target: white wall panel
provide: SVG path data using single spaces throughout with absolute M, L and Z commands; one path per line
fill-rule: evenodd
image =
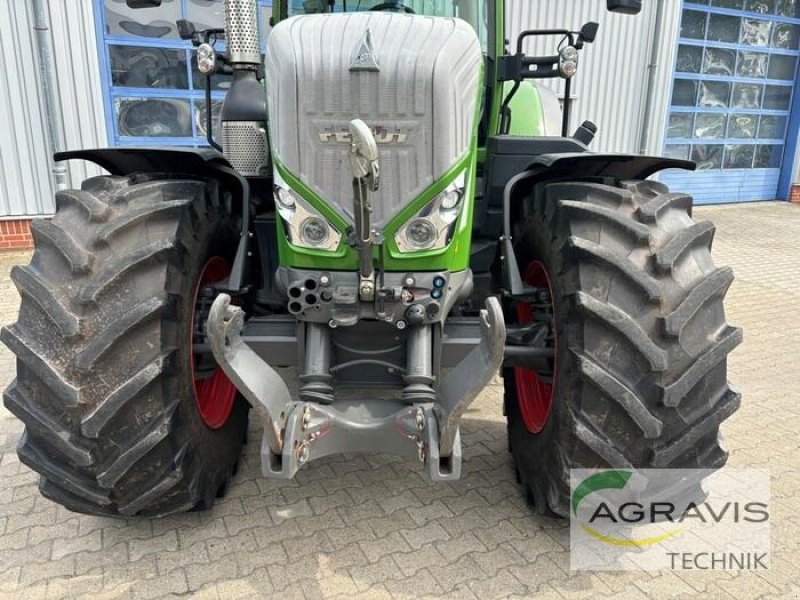
M 66 149 L 70 150 L 108 146 L 104 115 L 103 92 L 100 75 L 100 66 L 93 8 L 93 3 L 86 0 L 50 0 L 51 25 L 55 42 L 60 98 Z M 84 179 L 102 173 L 95 165 L 81 161 L 69 161 L 71 185 L 77 188 Z
M 35 214 L 51 211 L 48 167 L 36 168 L 40 164 L 47 164 L 47 140 L 43 122 L 42 98 L 38 82 L 38 65 L 32 27 L 31 7 L 28 2 L 0 2 L 0 47 L 4 50 L 0 55 L 0 65 L 3 81 L 0 87 L 0 216 Z
M 52 177 L 44 98 L 41 89 L 32 0 L 2 0 L 0 5 L 0 62 L 2 81 L 0 85 L 0 218 L 48 214 L 54 211 L 54 186 Z M 67 150 L 107 145 L 92 2 L 84 0 L 49 0 L 50 20 L 58 71 L 57 85 L 63 117 L 62 127 Z M 78 163 L 70 165 L 69 174 L 72 186 L 78 186 L 83 178 L 101 173 L 95 166 Z

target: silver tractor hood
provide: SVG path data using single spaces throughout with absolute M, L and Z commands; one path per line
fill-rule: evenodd
M 351 120 L 359 117 L 373 129 L 380 147 L 381 187 L 373 199 L 373 224 L 381 228 L 400 210 L 438 180 L 468 152 L 475 124 L 482 58 L 479 41 L 472 27 L 461 19 L 428 17 L 382 12 L 363 12 L 350 14 L 298 16 L 279 23 L 269 36 L 266 69 L 270 135 L 274 158 L 338 212 L 352 220 L 352 187 L 348 153 L 350 141 L 348 127 Z

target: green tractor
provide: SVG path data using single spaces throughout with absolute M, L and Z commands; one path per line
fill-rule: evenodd
M 432 481 L 452 481 L 461 475 L 460 419 L 480 392 L 500 372 L 504 380 L 510 451 L 522 489 L 538 513 L 567 515 L 570 468 L 620 467 L 719 468 L 727 459 L 718 426 L 739 407 L 740 396 L 726 381 L 726 356 L 741 340 L 741 331 L 726 324 L 722 300 L 733 278 L 730 268 L 715 268 L 710 255 L 714 226 L 691 218 L 692 200 L 647 178 L 665 168 L 693 169 L 691 162 L 648 156 L 592 153 L 587 149 L 597 128 L 587 121 L 572 135 L 566 131 L 569 108 L 535 79 L 574 77 L 582 50 L 599 32 L 594 22 L 572 30 L 529 30 L 507 51 L 503 0 L 276 0 L 266 56 L 260 51 L 256 0 L 226 0 L 226 28 L 197 31 L 190 22 L 179 22 L 182 37 L 194 41 L 201 73 L 232 75 L 216 141 L 207 111 L 210 149 L 115 148 L 61 152 L 56 160 L 88 159 L 111 173 L 57 194 L 56 216 L 32 223 L 36 248 L 29 266 L 15 267 L 11 276 L 22 297 L 18 321 L 2 330 L 2 340 L 17 356 L 17 377 L 5 391 L 5 406 L 26 424 L 18 450 L 20 460 L 41 475 L 40 493 L 74 511 L 103 515 L 164 515 L 211 506 L 236 470 L 251 411 L 263 430 L 260 459 L 265 477 L 290 478 L 307 462 L 341 452 L 390 453 L 418 462 Z M 552 36 L 553 55 L 527 56 L 522 42 L 534 36 Z M 608 9 L 636 14 L 640 1 L 608 0 Z M 127 0 L 129 6 L 146 10 L 161 0 Z

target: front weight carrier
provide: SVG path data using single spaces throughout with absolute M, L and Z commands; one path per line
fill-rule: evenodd
M 444 379 L 436 391 L 436 401 L 409 405 L 403 402 L 382 400 L 339 400 L 327 405 L 293 399 L 286 384 L 277 371 L 254 352 L 240 337 L 246 314 L 241 308 L 230 305 L 230 296 L 220 293 L 211 307 L 207 325 L 208 338 L 216 361 L 254 409 L 264 430 L 261 452 L 263 476 L 277 478 L 292 478 L 303 464 L 324 456 L 345 452 L 394 454 L 425 463 L 430 479 L 436 481 L 456 480 L 460 477 L 462 455 L 459 428 L 461 417 L 483 388 L 492 380 L 501 365 L 506 334 L 502 312 L 498 300 L 491 296 L 480 314 L 481 340 Z

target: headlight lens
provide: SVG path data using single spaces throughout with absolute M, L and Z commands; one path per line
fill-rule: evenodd
M 310 246 L 317 247 L 323 246 L 328 240 L 330 236 L 330 229 L 327 223 L 322 219 L 318 217 L 307 217 L 302 223 L 300 227 L 300 235 L 302 240 Z
M 294 196 L 290 190 L 276 186 L 275 191 L 275 197 L 277 201 L 281 208 L 288 209 L 292 209 L 295 207 L 296 203 Z
M 436 237 L 436 231 L 434 225 L 430 220 L 423 218 L 419 218 L 410 222 L 406 227 L 406 240 L 413 246 L 420 249 L 426 249 L 431 247 L 435 241 Z
M 451 240 L 456 221 L 463 205 L 465 174 L 462 174 L 442 192 L 438 195 L 427 205 L 410 219 L 394 236 L 394 240 L 401 252 L 416 252 L 444 248 Z
M 290 243 L 296 246 L 318 250 L 335 251 L 338 247 L 341 240 L 341 233 L 310 205 L 303 200 L 300 196 L 284 185 L 276 184 L 274 188 L 274 196 L 278 212 L 284 223 L 286 232 Z
M 459 190 L 447 190 L 442 194 L 441 201 L 441 208 L 444 210 L 451 210 L 456 208 L 460 202 L 461 198 L 463 192 Z

